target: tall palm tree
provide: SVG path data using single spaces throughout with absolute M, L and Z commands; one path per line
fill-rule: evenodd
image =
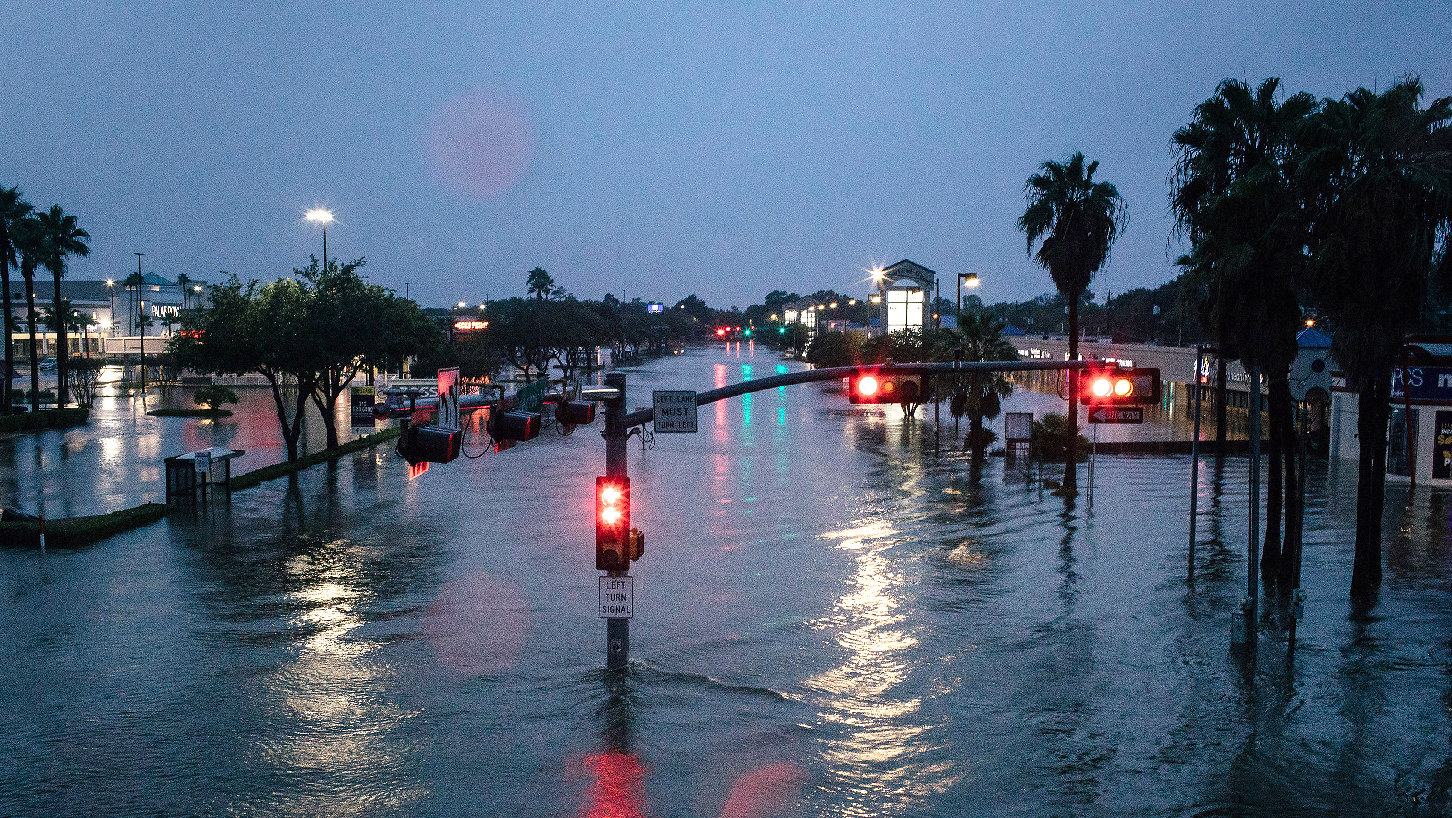
M 182 298 L 181 309 L 186 311 L 189 301 L 189 292 L 191 285 L 191 278 L 184 273 L 180 273 L 177 277 L 176 284 L 180 293 Z
M 1210 280 L 1212 297 L 1208 306 L 1216 332 L 1221 374 L 1226 357 L 1238 357 L 1248 370 L 1258 368 L 1266 373 L 1270 391 L 1270 473 L 1267 485 L 1267 521 L 1260 568 L 1268 581 L 1278 574 L 1289 583 L 1292 560 L 1282 560 L 1282 497 L 1287 499 L 1285 547 L 1289 555 L 1299 545 L 1299 463 L 1295 455 L 1289 371 L 1298 350 L 1296 340 L 1302 312 L 1295 291 L 1302 283 L 1308 227 L 1296 183 L 1300 142 L 1309 117 L 1319 106 L 1313 95 L 1301 93 L 1279 101 L 1279 78 L 1268 78 L 1255 88 L 1238 80 L 1222 81 L 1213 97 L 1197 106 L 1192 122 L 1176 131 L 1172 140 L 1178 154 L 1170 201 L 1180 230 L 1191 238 L 1193 249 L 1185 264 Z M 1224 442 L 1224 388 L 1216 389 L 1217 443 Z
M 39 358 L 36 331 L 39 318 L 35 303 L 34 277 L 37 266 L 43 261 L 45 252 L 43 233 L 36 218 L 30 214 L 13 225 L 11 239 L 20 254 L 20 270 L 24 282 L 27 307 L 27 319 L 29 342 L 31 412 L 39 410 Z
M 1123 201 L 1113 184 L 1092 179 L 1099 162 L 1086 162 L 1084 155 L 1078 151 L 1065 163 L 1046 161 L 1026 183 L 1027 207 L 1017 224 L 1026 234 L 1028 252 L 1048 271 L 1057 289 L 1069 304 L 1069 358 L 1078 361 L 1079 305 L 1094 273 L 1104 265 L 1113 242 L 1125 226 L 1126 212 Z M 1063 486 L 1067 493 L 1077 488 L 1077 456 L 1078 372 L 1071 372 L 1069 379 L 1069 430 Z
M 1448 229 L 1452 229 L 1452 98 L 1440 98 L 1421 108 L 1423 85 L 1413 76 L 1379 94 L 1361 87 L 1338 100 L 1326 100 L 1310 127 L 1307 152 L 1299 168 L 1312 210 L 1313 285 L 1321 310 L 1335 325 L 1331 351 L 1358 396 L 1359 460 L 1356 537 L 1351 596 L 1366 603 L 1374 599 L 1381 580 L 1381 524 L 1384 502 L 1387 434 L 1391 375 L 1406 336 L 1419 316 L 1440 243 L 1445 253 Z
M 64 408 L 68 398 L 68 340 L 65 320 L 60 320 L 66 314 L 62 306 L 61 280 L 65 273 L 66 257 L 71 255 L 80 256 L 88 255 L 89 247 L 84 240 L 90 239 L 89 233 L 80 228 L 75 215 L 67 214 L 60 205 L 52 205 L 49 210 L 37 214 L 36 218 L 41 230 L 44 254 L 42 262 L 53 274 L 53 297 L 57 346 L 57 408 Z
M 11 393 L 14 370 L 13 325 L 11 294 L 10 268 L 18 262 L 18 250 L 12 238 L 15 226 L 31 212 L 32 206 L 24 201 L 17 186 L 8 189 L 0 188 L 0 288 L 4 288 L 0 296 L 3 320 L 4 362 L 4 379 L 0 386 L 0 413 L 8 414 L 13 410 Z

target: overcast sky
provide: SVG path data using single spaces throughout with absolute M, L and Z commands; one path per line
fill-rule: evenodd
M 865 268 L 907 257 L 939 272 L 947 296 L 958 272 L 978 273 L 985 300 L 1023 299 L 1052 290 L 1047 274 L 1029 261 L 1014 222 L 1024 207 L 1023 183 L 1041 161 L 1083 150 L 1126 198 L 1132 220 L 1092 290 L 1155 286 L 1174 275 L 1166 206 L 1171 134 L 1223 78 L 1283 77 L 1286 88 L 1330 96 L 1420 73 L 1431 96 L 1452 95 L 1452 5 L 1445 0 L 1277 2 L 962 2 L 954 4 L 703 2 L 217 3 L 11 2 L 0 26 L 0 185 L 19 185 L 35 205 L 62 204 L 92 234 L 92 256 L 72 262 L 71 277 L 94 280 L 135 271 L 135 251 L 145 252 L 145 270 L 166 276 L 276 278 L 320 251 L 319 231 L 301 217 L 310 206 L 331 207 L 330 255 L 367 258 L 369 278 L 432 305 L 524 294 L 525 271 L 540 265 L 582 299 L 613 293 L 670 301 L 695 292 L 713 306 L 749 305 L 772 289 L 864 291 Z

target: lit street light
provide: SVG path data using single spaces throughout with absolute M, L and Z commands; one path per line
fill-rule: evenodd
M 327 258 L 326 233 L 327 225 L 335 220 L 334 216 L 330 211 L 320 208 L 314 208 L 306 212 L 305 219 L 310 222 L 320 223 L 322 227 L 322 266 L 325 271 L 327 268 Z
M 981 283 L 979 276 L 975 273 L 959 273 L 957 276 L 957 282 L 958 286 L 957 290 L 958 312 L 962 311 L 962 288 L 967 285 L 970 289 L 977 288 Z

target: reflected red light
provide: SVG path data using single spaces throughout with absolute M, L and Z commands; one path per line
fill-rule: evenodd
M 800 766 L 790 763 L 777 763 L 742 776 L 734 783 L 721 813 L 721 818 L 760 818 L 784 814 L 788 808 L 798 800 L 800 787 L 807 777 L 806 773 Z
M 620 752 L 605 752 L 587 757 L 584 761 L 584 767 L 595 780 L 586 794 L 585 810 L 581 814 L 583 818 L 643 818 L 645 799 L 643 781 L 645 768 L 633 754 Z

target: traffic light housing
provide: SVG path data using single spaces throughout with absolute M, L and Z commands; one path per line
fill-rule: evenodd
M 849 379 L 848 397 L 852 404 L 913 404 L 922 402 L 925 398 L 926 392 L 923 377 L 919 375 L 905 375 L 885 374 L 878 372 L 867 372 L 857 374 Z
M 628 477 L 621 476 L 617 477 L 601 476 L 596 479 L 596 566 L 598 570 L 611 571 L 627 571 L 631 557 L 630 500 L 630 485 Z
M 490 411 L 486 429 L 490 437 L 496 441 L 530 441 L 539 435 L 541 424 L 541 416 L 536 413 L 514 411 L 498 413 Z
M 555 405 L 555 414 L 557 422 L 562 424 L 579 425 L 587 425 L 593 422 L 596 412 L 596 406 L 594 402 L 584 401 L 561 401 Z
M 1151 405 L 1159 402 L 1161 390 L 1159 369 L 1147 367 L 1136 368 L 1109 366 L 1086 369 L 1079 373 L 1079 401 L 1087 405 Z
M 462 434 L 460 430 L 434 426 L 409 425 L 401 434 L 396 449 L 411 466 L 424 462 L 448 463 L 459 456 L 462 442 Z

